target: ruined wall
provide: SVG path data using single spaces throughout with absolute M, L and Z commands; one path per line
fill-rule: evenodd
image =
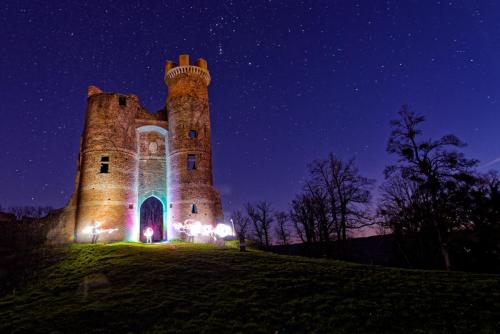
M 41 220 L 41 223 L 47 225 L 46 243 L 50 245 L 54 245 L 65 244 L 74 241 L 75 215 L 75 207 L 69 206 L 68 207 L 52 212 L 45 218 Z
M 163 203 L 163 235 L 169 239 L 178 238 L 172 227 L 175 222 L 196 221 L 213 225 L 222 220 L 222 209 L 219 194 L 213 186 L 211 147 L 211 134 L 208 101 L 208 88 L 210 77 L 206 62 L 202 59 L 190 66 L 188 55 L 181 55 L 179 65 L 170 62 L 166 63 L 165 81 L 169 91 L 166 108 L 154 113 L 147 112 L 140 104 L 137 96 L 103 92 L 95 86 L 89 86 L 85 124 L 82 136 L 75 180 L 75 190 L 66 208 L 50 219 L 51 228 L 47 235 L 48 242 L 54 244 L 72 241 L 90 242 L 91 234 L 82 232 L 95 221 L 102 222 L 102 228 L 114 230 L 100 235 L 99 241 L 106 242 L 127 240 L 138 241 L 140 234 L 140 209 L 142 202 L 153 195 Z M 195 156 L 195 169 L 188 170 L 188 155 Z
M 111 233 L 100 234 L 100 241 L 112 241 L 127 240 L 130 236 L 125 233 L 133 228 L 135 215 L 134 206 L 137 197 L 136 190 L 136 176 L 137 164 L 135 119 L 138 109 L 138 103 L 136 97 L 100 92 L 96 87 L 90 87 L 89 91 L 87 112 L 80 156 L 80 180 L 77 192 L 76 225 L 76 242 L 90 242 L 91 235 L 83 233 L 83 229 L 94 221 L 102 222 L 104 229 L 117 229 Z M 108 171 L 104 173 L 100 166 L 108 163 Z
M 222 213 L 219 195 L 213 186 L 211 147 L 211 135 L 208 96 L 208 86 L 211 81 L 206 62 L 202 59 L 198 60 L 194 66 L 189 65 L 189 56 L 181 55 L 179 59 L 179 65 L 169 61 L 166 65 L 165 81 L 168 87 L 168 94 L 167 107 L 169 126 L 169 179 L 168 183 L 169 211 L 169 222 L 183 222 L 187 220 L 192 220 L 213 225 L 222 218 Z M 188 155 L 194 155 L 196 168 L 188 171 Z M 193 205 L 197 207 L 193 211 Z M 191 134 L 194 130 L 196 135 Z

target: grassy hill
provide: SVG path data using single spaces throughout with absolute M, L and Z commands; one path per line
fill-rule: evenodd
M 160 245 L 122 244 L 107 245 L 77 245 L 53 251 L 60 261 L 42 270 L 21 289 L 0 299 L 0 332 L 81 333 L 95 332 L 238 333 L 390 333 L 431 333 L 443 332 L 492 333 L 500 331 L 500 276 L 396 269 L 279 255 L 256 251 L 241 253 L 232 248 L 223 249 L 208 245 L 176 244 Z

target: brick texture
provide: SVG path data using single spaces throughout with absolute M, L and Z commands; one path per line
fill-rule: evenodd
M 171 239 L 179 237 L 171 225 L 176 222 L 183 222 L 190 219 L 213 225 L 223 219 L 220 197 L 213 184 L 212 167 L 210 118 L 208 103 L 208 88 L 210 77 L 206 62 L 200 58 L 194 65 L 189 65 L 189 55 L 180 55 L 180 66 L 170 61 L 166 63 L 165 82 L 169 88 L 166 108 L 155 113 L 150 113 L 141 106 L 137 96 L 103 92 L 95 86 L 89 86 L 85 125 L 82 136 L 75 180 L 75 190 L 67 206 L 55 220 L 54 227 L 48 234 L 49 242 L 60 243 L 72 241 L 90 242 L 91 236 L 83 231 L 94 221 L 101 222 L 103 228 L 112 231 L 99 235 L 99 242 L 109 242 L 126 240 L 139 241 L 139 212 L 141 203 L 151 196 L 158 197 L 164 206 L 165 237 Z M 188 155 L 195 155 L 196 169 L 188 171 Z M 192 130 L 196 131 L 197 137 L 189 136 Z M 197 206 L 197 213 L 193 213 L 193 204 Z

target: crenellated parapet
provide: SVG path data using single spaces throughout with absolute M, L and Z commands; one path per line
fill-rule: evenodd
M 87 92 L 87 106 L 84 130 L 82 134 L 75 181 L 75 191 L 68 207 L 50 238 L 67 242 L 73 237 L 76 242 L 92 242 L 98 236 L 98 242 L 131 241 L 142 240 L 144 229 L 151 224 L 155 226 L 154 241 L 185 238 L 186 234 L 174 226 L 194 222 L 213 227 L 223 219 L 220 196 L 213 184 L 211 134 L 208 88 L 211 80 L 206 61 L 202 58 L 190 65 L 189 55 L 180 55 L 177 63 L 170 61 L 165 62 L 165 82 L 168 86 L 168 96 L 166 106 L 156 113 L 147 112 L 136 95 L 106 92 L 95 86 L 89 86 Z M 144 210 L 154 210 L 155 218 L 154 223 L 144 215 Z M 204 241 L 202 237 L 211 238 L 199 235 L 194 241 Z M 157 200 L 155 207 L 147 207 Z
M 208 86 L 210 82 L 210 75 L 207 68 L 207 63 L 203 58 L 196 61 L 194 66 L 189 64 L 189 55 L 180 55 L 178 64 L 168 60 L 165 65 L 165 81 L 168 86 L 167 110 L 168 116 L 168 174 L 167 196 L 169 200 L 168 223 L 173 224 L 194 221 L 213 226 L 222 219 L 222 213 L 219 195 L 213 184 L 212 161 L 210 116 L 208 96 Z M 173 238 L 180 238 L 179 234 Z
M 179 76 L 185 75 L 190 76 L 197 76 L 202 78 L 207 86 L 210 84 L 211 79 L 210 74 L 207 67 L 207 62 L 201 58 L 196 61 L 194 65 L 189 65 L 189 55 L 180 55 L 178 64 L 170 60 L 165 63 L 165 83 L 169 86 L 169 82 Z

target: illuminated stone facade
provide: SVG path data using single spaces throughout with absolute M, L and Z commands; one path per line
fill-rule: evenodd
M 58 239 L 74 237 L 77 242 L 90 242 L 91 234 L 83 232 L 94 221 L 102 222 L 102 228 L 111 231 L 99 235 L 99 241 L 139 241 L 140 232 L 140 209 L 143 202 L 152 196 L 160 200 L 163 206 L 163 239 L 175 239 L 183 237 L 173 228 L 175 223 L 196 221 L 214 226 L 223 219 L 219 194 L 213 185 L 211 147 L 211 132 L 208 102 L 208 87 L 211 78 L 205 60 L 200 59 L 190 66 L 188 55 L 180 55 L 178 64 L 167 60 L 165 67 L 165 82 L 169 88 L 166 108 L 156 113 L 150 113 L 141 105 L 137 96 L 103 92 L 93 85 L 88 88 L 88 101 L 85 125 L 81 140 L 74 194 L 63 214 L 57 229 L 52 231 L 48 238 Z

